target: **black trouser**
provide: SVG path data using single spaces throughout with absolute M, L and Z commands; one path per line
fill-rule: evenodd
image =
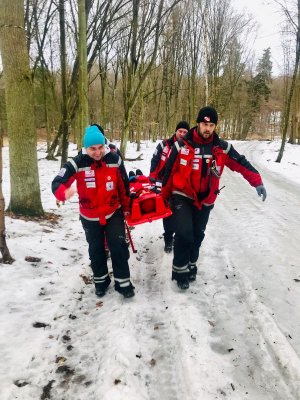
M 171 206 L 173 212 L 174 226 L 175 230 L 174 251 L 173 266 L 186 269 L 189 264 L 193 264 L 197 261 L 201 244 L 205 236 L 205 231 L 211 210 L 214 206 L 203 206 L 200 210 L 193 205 L 193 201 L 191 199 L 178 195 L 172 195 Z
M 124 219 L 122 211 L 119 209 L 108 219 L 106 225 L 102 225 L 97 221 L 89 221 L 80 216 L 80 218 L 89 246 L 88 250 L 95 281 L 96 282 L 95 278 L 102 278 L 108 274 L 107 261 L 105 250 L 105 236 L 107 241 L 111 256 L 114 278 L 120 282 L 130 277 L 129 264 L 128 266 L 129 253 L 128 246 L 125 239 L 125 230 Z
M 173 215 L 170 216 L 165 218 L 163 218 L 164 235 L 164 239 L 166 243 L 168 242 L 172 242 L 174 233 L 174 230 Z

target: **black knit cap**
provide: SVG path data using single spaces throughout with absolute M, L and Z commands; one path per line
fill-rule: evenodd
M 96 123 L 91 125 L 92 126 L 96 126 L 103 135 L 104 135 L 104 129 L 101 127 L 102 126 Z
M 179 129 L 185 129 L 189 130 L 190 128 L 189 124 L 187 123 L 189 122 L 184 121 L 180 121 L 177 125 L 175 131 L 175 132 Z
M 218 120 L 218 115 L 216 110 L 212 107 L 207 106 L 202 108 L 201 108 L 198 114 L 197 120 L 197 123 L 204 122 L 208 122 L 212 123 L 217 124 Z

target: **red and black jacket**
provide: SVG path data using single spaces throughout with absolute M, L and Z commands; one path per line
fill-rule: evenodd
M 158 144 L 152 157 L 151 162 L 149 178 L 150 178 L 161 181 L 163 178 L 166 163 L 170 154 L 172 146 L 176 141 L 176 134 L 175 134 L 170 138 L 162 141 Z
M 193 199 L 195 204 L 199 209 L 204 205 L 208 206 L 214 203 L 219 192 L 219 187 L 220 179 L 225 165 L 232 170 L 240 173 L 252 186 L 256 187 L 262 184 L 262 179 L 258 172 L 244 156 L 239 154 L 230 143 L 221 139 L 215 132 L 210 141 L 204 142 L 197 133 L 197 127 L 193 127 L 186 135 L 183 139 L 175 143 L 165 167 L 165 173 L 163 181 L 162 195 L 166 200 L 173 194 L 178 194 Z
M 65 200 L 65 191 L 76 179 L 77 188 L 79 199 L 80 215 L 85 219 L 98 221 L 105 226 L 107 220 L 118 208 L 122 207 L 124 211 L 129 211 L 130 204 L 129 189 L 129 183 L 127 175 L 122 159 L 116 152 L 111 152 L 108 147 L 105 156 L 99 161 L 94 160 L 86 154 L 80 153 L 71 160 L 66 163 L 52 182 L 52 191 L 59 202 Z

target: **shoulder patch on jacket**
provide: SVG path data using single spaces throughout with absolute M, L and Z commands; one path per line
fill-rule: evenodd
M 231 144 L 228 142 L 222 139 L 220 139 L 220 145 L 221 147 L 225 154 L 226 152 L 226 155 L 229 151 L 231 147 Z
M 61 169 L 57 175 L 58 176 L 63 177 L 65 175 L 66 169 L 67 168 L 61 168 Z
M 154 155 L 160 154 L 162 153 L 164 146 L 164 142 L 162 141 L 158 143 L 156 147 L 153 155 L 156 156 Z
M 182 153 L 180 154 L 187 155 L 188 155 L 190 151 L 187 147 L 182 147 L 180 151 Z

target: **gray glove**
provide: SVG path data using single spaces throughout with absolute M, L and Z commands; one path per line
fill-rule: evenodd
M 256 187 L 257 194 L 261 197 L 262 197 L 262 201 L 266 201 L 265 200 L 267 196 L 267 193 L 265 188 L 263 184 Z

